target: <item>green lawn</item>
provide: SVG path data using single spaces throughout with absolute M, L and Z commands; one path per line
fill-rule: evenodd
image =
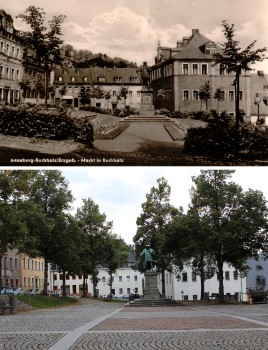
M 56 297 L 37 295 L 39 296 L 27 295 L 20 295 L 19 297 L 18 295 L 18 300 L 37 308 L 44 308 L 57 307 L 66 306 L 77 303 L 77 299 L 69 297 Z

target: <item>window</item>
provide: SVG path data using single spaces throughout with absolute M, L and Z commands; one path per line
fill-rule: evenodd
M 127 294 L 130 294 L 130 288 L 127 288 Z
M 229 271 L 225 271 L 225 280 L 230 280 L 230 275 Z
M 196 282 L 197 281 L 197 277 L 196 273 L 192 272 L 192 282 Z
M 234 99 L 234 91 L 229 91 L 229 100 L 233 101 Z
M 122 276 L 119 276 L 119 282 L 122 282 Z
M 31 269 L 34 270 L 34 260 L 31 261 L 32 265 L 31 263 Z
M 80 70 L 79 69 L 75 69 L 75 73 L 78 74 L 80 73 Z
M 129 282 L 130 282 L 130 276 L 126 276 L 126 281 Z
M 136 82 L 137 81 L 137 77 L 130 77 L 130 82 Z
M 122 295 L 123 293 L 123 288 L 119 288 L 119 294 Z
M 112 95 L 115 96 L 116 96 L 116 91 L 113 91 Z
M 183 272 L 185 273 L 182 273 L 182 280 L 183 282 L 187 282 L 188 281 L 187 272 Z
M 134 275 L 134 281 L 137 282 L 138 280 L 138 276 L 136 275 Z
M 89 81 L 88 80 L 88 79 L 85 75 L 83 78 L 84 83 L 85 82 Z
M 75 82 L 76 78 L 75 80 L 75 77 L 71 77 L 71 82 Z
M 193 90 L 193 100 L 198 100 L 199 98 L 199 91 L 197 90 Z
M 20 78 L 20 72 L 18 68 L 16 71 L 16 79 L 19 80 Z
M 206 64 L 202 64 L 201 67 L 201 74 L 203 75 L 207 75 L 208 73 L 208 65 Z
M 103 76 L 99 76 L 98 78 L 98 82 L 105 82 L 105 77 Z
M 10 70 L 7 66 L 6 71 L 6 79 L 9 79 L 9 74 Z
M 184 75 L 188 75 L 189 73 L 189 68 L 188 64 L 184 64 L 182 65 L 183 69 L 183 73 Z
M 11 257 L 10 260 L 10 269 L 13 269 L 13 261 Z
M 122 78 L 120 77 L 114 77 L 114 81 L 117 83 L 121 83 L 122 82 Z
M 102 282 L 105 283 L 106 281 L 106 279 L 104 275 L 102 278 Z
M 30 259 L 27 259 L 27 268 L 30 269 Z
M 28 286 L 26 284 L 26 277 L 24 277 L 23 280 L 24 287 Z
M 63 77 L 59 76 L 58 79 L 59 82 L 62 82 L 63 81 Z
M 220 75 L 225 75 L 225 65 L 224 64 L 220 64 L 219 69 Z
M 257 264 L 256 266 L 256 270 L 263 270 L 263 267 L 261 265 Z
M 233 272 L 233 276 L 234 280 L 238 280 L 238 271 L 236 270 L 234 271 Z
M 189 99 L 189 90 L 183 90 L 183 99 L 184 101 L 188 101 Z
M 212 55 L 216 53 L 216 48 L 214 47 L 206 47 L 205 49 L 205 53 L 208 54 Z
M 192 67 L 192 73 L 193 75 L 197 75 L 198 73 L 198 64 L 193 64 Z
M 28 287 L 32 286 L 30 284 L 30 278 L 28 276 Z
M 64 74 L 67 74 L 68 72 L 67 68 L 66 70 L 65 68 L 63 71 Z
M 243 91 L 239 91 L 239 100 L 243 100 Z
M 130 91 L 128 93 L 130 98 L 131 96 L 132 98 L 132 91 Z

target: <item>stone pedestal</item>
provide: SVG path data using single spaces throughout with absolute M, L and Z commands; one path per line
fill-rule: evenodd
M 146 86 L 144 86 L 140 92 L 141 94 L 141 103 L 139 111 L 139 115 L 142 116 L 153 116 L 155 115 L 155 111 L 153 103 L 153 89 Z
M 160 299 L 160 294 L 158 289 L 157 278 L 158 275 L 157 272 L 145 272 L 144 274 L 145 278 L 144 293 L 144 299 L 152 299 L 156 300 Z

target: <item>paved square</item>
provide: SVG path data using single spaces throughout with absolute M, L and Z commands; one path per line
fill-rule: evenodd
M 100 349 L 141 350 L 152 349 L 163 350 L 167 349 L 198 350 L 259 350 L 268 349 L 268 305 L 204 305 L 196 303 L 189 303 L 185 306 L 136 308 L 124 307 L 122 303 L 105 302 L 93 300 L 81 300 L 76 306 L 57 309 L 34 311 L 12 315 L 6 315 L 0 316 L 0 349 L 17 350 L 25 349 L 30 350 L 68 350 L 83 349 L 91 350 Z

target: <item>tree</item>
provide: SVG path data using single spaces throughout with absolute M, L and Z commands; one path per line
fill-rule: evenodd
M 32 231 L 28 242 L 25 243 L 28 245 L 28 250 L 33 255 L 43 257 L 45 261 L 44 278 L 44 294 L 47 294 L 48 268 L 48 263 L 54 260 L 55 256 L 59 249 L 56 237 L 62 232 L 58 231 L 62 228 L 57 224 L 66 210 L 70 209 L 70 204 L 73 200 L 73 197 L 68 187 L 68 183 L 62 175 L 60 171 L 54 170 L 44 170 L 38 172 L 31 185 L 29 198 L 32 202 L 39 210 L 39 214 L 42 213 L 42 223 L 39 224 L 34 220 L 32 224 Z M 32 215 L 27 215 L 28 225 Z
M 200 86 L 199 95 L 201 102 L 201 110 L 202 108 L 202 101 L 205 101 L 206 107 L 206 112 L 207 110 L 207 103 L 208 101 L 211 97 L 211 86 L 209 81 L 208 81 L 204 83 L 204 84 Z
M 219 113 L 219 102 L 223 100 L 223 93 L 225 93 L 221 90 L 223 89 L 217 88 L 213 96 L 213 98 L 217 100 L 217 113 Z
M 121 100 L 122 97 L 124 100 L 124 105 L 126 104 L 126 100 L 128 93 L 128 88 L 123 85 L 120 88 L 120 89 L 117 95 L 117 99 L 120 100 Z
M 259 250 L 267 251 L 267 237 L 268 223 L 267 219 L 268 215 L 267 202 L 260 191 L 249 190 L 244 192 L 241 187 L 230 181 L 231 176 L 234 171 L 228 170 L 201 170 L 201 175 L 192 178 L 196 187 L 192 201 L 194 208 L 202 208 L 202 214 L 200 220 L 203 227 L 207 234 L 206 245 L 206 251 L 211 254 L 216 261 L 219 281 L 219 297 L 221 301 L 224 300 L 223 267 L 224 263 L 232 264 L 236 269 L 241 270 L 245 269 L 245 260 L 250 257 L 257 257 Z
M 170 270 L 170 262 L 167 256 L 163 251 L 162 246 L 166 233 L 167 225 L 177 213 L 177 210 L 170 203 L 170 195 L 171 189 L 164 177 L 157 180 L 157 187 L 152 187 L 149 194 L 146 195 L 146 201 L 142 205 L 142 212 L 137 219 L 137 232 L 133 239 L 137 256 L 139 256 L 147 244 L 150 244 L 151 248 L 155 250 L 155 263 L 157 270 L 162 274 L 162 294 L 165 295 L 165 270 Z M 138 267 L 139 271 L 144 272 L 144 268 L 140 260 L 140 262 Z
M 75 216 L 80 228 L 83 232 L 83 242 L 82 246 L 80 250 L 80 257 L 82 261 L 82 267 L 81 267 L 83 275 L 90 274 L 92 275 L 93 293 L 94 297 L 97 297 L 97 293 L 96 288 L 98 281 L 97 277 L 98 275 L 98 271 L 97 267 L 105 262 L 105 245 L 106 239 L 112 227 L 112 223 L 106 221 L 106 215 L 100 213 L 98 204 L 97 206 L 92 199 L 83 199 L 83 206 L 80 208 L 78 208 Z
M 239 128 L 240 118 L 240 108 L 239 104 L 240 100 L 239 93 L 240 87 L 239 80 L 243 70 L 245 72 L 253 69 L 249 66 L 252 64 L 263 61 L 266 58 L 264 54 L 267 50 L 266 47 L 259 49 L 253 50 L 254 45 L 256 44 L 256 40 L 249 44 L 243 51 L 239 46 L 239 41 L 235 40 L 235 31 L 234 24 L 230 25 L 227 21 L 223 21 L 222 24 L 223 28 L 223 32 L 226 39 L 226 42 L 221 45 L 223 50 L 221 54 L 216 54 L 216 56 L 220 61 L 226 68 L 227 73 L 234 73 L 235 75 L 234 86 L 235 84 L 235 100 L 236 122 L 236 127 Z
M 112 234 L 107 236 L 106 241 L 104 246 L 105 252 L 105 258 L 104 265 L 109 275 L 109 282 L 108 284 L 110 288 L 110 297 L 112 297 L 113 274 L 115 274 L 118 268 L 122 266 L 123 264 L 127 262 L 128 254 L 128 247 L 127 245 L 121 237 L 119 237 L 115 234 Z
M 35 54 L 35 58 L 37 63 L 44 67 L 45 75 L 45 107 L 47 104 L 47 97 L 49 78 L 49 74 L 54 65 L 61 63 L 61 52 L 60 47 L 63 42 L 60 38 L 62 34 L 61 30 L 61 26 L 66 17 L 65 15 L 53 16 L 49 22 L 48 20 L 49 29 L 48 31 L 45 25 L 45 13 L 41 7 L 29 6 L 24 13 L 16 16 L 30 26 L 31 31 L 24 32 L 22 37 L 26 50 L 32 50 Z M 27 60 L 27 53 L 26 58 Z

